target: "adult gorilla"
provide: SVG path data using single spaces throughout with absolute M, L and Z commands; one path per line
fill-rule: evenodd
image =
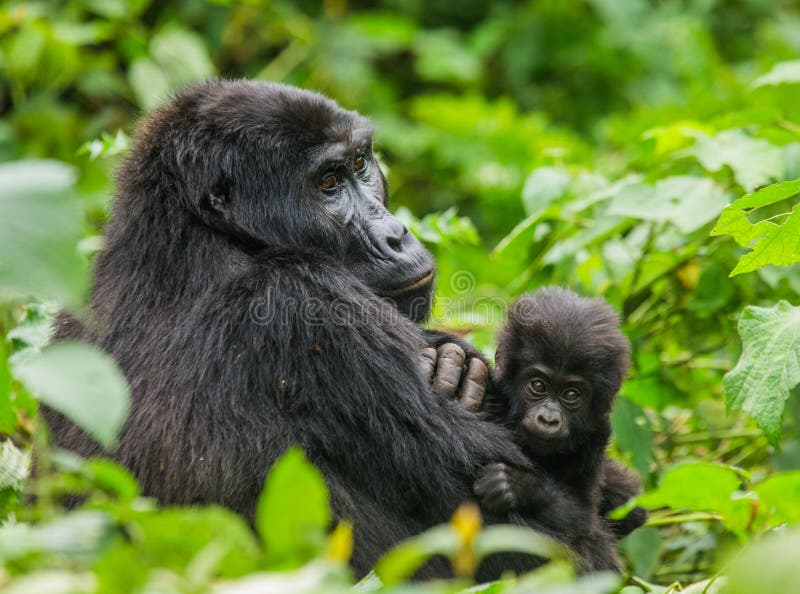
M 132 470 L 146 494 L 168 503 L 221 503 L 251 518 L 268 469 L 291 444 L 298 443 L 326 478 L 336 517 L 353 519 L 355 531 L 354 569 L 362 575 L 392 543 L 448 518 L 459 503 L 470 498 L 473 479 L 484 464 L 500 461 L 521 467 L 527 463 L 503 429 L 482 421 L 459 405 L 436 394 L 419 365 L 421 351 L 439 337 L 428 336 L 414 324 L 428 314 L 433 276 L 432 257 L 386 208 L 387 185 L 371 153 L 371 123 L 321 96 L 282 85 L 240 81 L 204 83 L 187 89 L 141 125 L 132 153 L 122 166 L 103 251 L 97 258 L 90 323 L 83 325 L 70 318 L 60 319 L 57 337 L 91 339 L 115 357 L 131 384 L 133 399 L 131 414 L 121 433 L 117 458 Z M 58 444 L 88 455 L 100 454 L 99 447 L 75 427 L 51 411 L 46 414 Z M 539 526 L 584 549 L 581 526 Z M 604 559 L 591 558 L 590 566 L 608 566 Z M 428 576 L 441 570 L 429 565 Z

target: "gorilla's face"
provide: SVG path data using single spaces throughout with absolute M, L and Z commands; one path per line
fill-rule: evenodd
M 204 171 L 191 194 L 199 198 L 195 206 L 202 220 L 247 246 L 298 246 L 317 249 L 341 262 L 377 294 L 394 301 L 401 312 L 418 322 L 428 315 L 434 276 L 433 257 L 401 222 L 387 210 L 387 184 L 372 151 L 372 125 L 368 120 L 317 94 L 282 85 L 241 81 L 234 83 L 208 83 L 194 88 L 181 106 L 181 98 L 176 102 L 191 138 L 178 140 L 185 148 L 183 158 L 192 158 L 192 171 Z

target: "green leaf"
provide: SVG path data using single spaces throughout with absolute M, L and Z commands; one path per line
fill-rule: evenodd
M 767 265 L 788 265 L 800 262 L 800 203 L 796 204 L 781 225 L 769 220 L 763 220 L 753 224 L 748 217 L 755 209 L 775 204 L 800 192 L 800 179 L 771 185 L 742 197 L 726 208 L 710 235 L 731 235 L 738 244 L 751 250 L 740 259 L 730 276 L 752 271 Z
M 700 162 L 705 169 L 714 172 L 720 171 L 725 165 L 730 167 L 737 182 L 747 190 L 781 179 L 786 173 L 781 149 L 766 140 L 752 137 L 739 130 L 726 130 L 714 136 L 700 134 L 695 145 L 690 151 Z
M 539 213 L 549 206 L 553 201 L 563 196 L 567 189 L 572 177 L 565 171 L 552 167 L 547 166 L 536 169 L 530 174 L 525 182 L 522 192 L 522 200 L 527 216 Z
M 321 473 L 309 462 L 300 447 L 293 447 L 274 465 L 267 478 L 265 486 L 257 504 L 256 525 L 265 544 L 269 560 L 275 565 L 281 567 L 296 567 L 313 558 L 326 544 L 325 535 L 331 520 L 327 489 Z
M 171 91 L 193 82 L 197 82 L 214 76 L 216 72 L 208 54 L 203 38 L 194 32 L 175 26 L 169 26 L 153 37 L 150 46 L 151 55 L 167 75 L 171 85 Z
M 753 89 L 765 86 L 773 86 L 787 84 L 800 84 L 800 60 L 795 60 L 777 63 L 769 72 L 756 79 L 752 84 Z
M 633 532 L 622 541 L 622 545 L 625 551 L 630 558 L 633 564 L 633 568 L 636 575 L 646 578 L 652 577 L 658 563 L 663 540 L 658 529 L 651 526 L 645 526 Z
M 25 451 L 18 449 L 10 440 L 0 441 L 0 490 L 8 488 L 20 489 L 23 481 L 28 475 L 31 459 L 30 452 Z
M 800 549 L 800 529 L 795 528 L 785 531 L 776 531 L 753 543 L 743 551 L 737 551 L 732 561 L 726 565 L 727 581 L 724 594 L 795 594 L 800 583 L 800 565 L 797 554 Z
M 16 559 L 31 553 L 46 553 L 74 557 L 83 557 L 96 554 L 113 534 L 113 524 L 108 516 L 102 512 L 86 510 L 72 513 L 45 524 L 34 525 L 24 524 L 10 524 L 0 529 L 0 560 L 5 561 Z
M 652 456 L 654 436 L 651 425 L 643 410 L 628 398 L 621 397 L 616 400 L 611 419 L 616 445 L 624 452 L 630 455 L 633 465 L 642 477 L 646 477 L 650 474 L 649 465 Z
M 782 524 L 800 524 L 800 480 L 800 471 L 778 473 L 767 478 L 753 489 L 759 499 L 758 514 L 760 519 L 769 527 L 776 527 Z
M 113 359 L 107 354 L 90 344 L 75 342 L 59 342 L 19 360 L 13 365 L 13 373 L 31 393 L 44 403 L 62 413 L 86 431 L 107 449 L 112 446 L 128 412 L 130 397 L 127 382 Z
M 743 410 L 753 417 L 757 424 L 765 433 L 775 447 L 779 447 L 781 424 L 785 403 L 792 389 L 800 383 L 800 307 L 794 307 L 784 300 L 769 308 L 750 306 L 745 309 L 739 321 L 738 329 L 743 345 L 743 352 L 735 368 L 724 377 L 726 403 L 729 410 Z
M 637 497 L 636 504 L 649 509 L 667 507 L 677 510 L 703 511 L 721 514 L 723 523 L 732 530 L 741 531 L 746 524 L 749 516 L 750 505 L 748 501 L 735 496 L 740 490 L 741 482 L 737 473 L 727 466 L 705 463 L 686 463 L 667 470 L 662 474 L 658 488 Z
M 383 555 L 375 567 L 375 572 L 385 586 L 391 586 L 399 583 L 407 579 L 431 557 L 437 555 L 453 556 L 459 547 L 459 539 L 455 531 L 448 525 L 441 525 L 428 530 L 417 536 L 405 540 Z
M 128 78 L 139 105 L 147 111 L 157 108 L 170 94 L 172 90 L 172 85 L 167 75 L 161 67 L 149 58 L 139 58 L 132 63 L 128 71 Z
M 643 220 L 672 222 L 682 233 L 690 233 L 716 218 L 729 201 L 728 194 L 711 180 L 693 176 L 675 176 L 661 180 L 654 186 L 642 184 L 628 186 L 622 189 L 609 205 L 608 214 L 636 217 Z
M 17 161 L 0 165 L 0 298 L 31 294 L 39 297 L 56 299 L 67 305 L 76 305 L 81 302 L 87 278 L 86 266 L 77 251 L 82 221 L 82 212 L 71 191 L 75 178 L 74 169 L 58 161 Z
M 237 577 L 256 570 L 261 559 L 261 552 L 253 534 L 242 518 L 230 510 L 214 506 L 201 508 L 170 508 L 138 514 L 131 522 L 128 529 L 134 537 L 132 542 L 127 539 L 119 539 L 105 549 L 93 567 L 101 583 L 100 592 L 121 592 L 144 591 L 142 587 L 151 569 L 168 570 L 181 573 L 194 571 L 209 551 L 213 552 L 217 562 L 211 572 L 215 575 L 228 578 Z

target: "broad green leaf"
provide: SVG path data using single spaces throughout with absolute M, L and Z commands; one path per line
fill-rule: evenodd
M 30 452 L 21 450 L 15 446 L 11 440 L 0 441 L 0 490 L 10 488 L 18 489 L 22 486 L 22 482 L 28 475 L 31 459 Z
M 695 146 L 690 149 L 705 169 L 714 172 L 720 171 L 725 165 L 730 167 L 737 182 L 747 190 L 781 179 L 785 173 L 783 156 L 780 148 L 763 139 L 752 137 L 739 130 L 726 130 L 714 136 L 699 135 Z
M 743 345 L 743 352 L 736 366 L 724 378 L 727 405 L 729 410 L 743 409 L 752 417 L 774 445 L 778 448 L 784 407 L 792 389 L 800 383 L 800 307 L 793 307 L 787 301 L 782 301 L 770 308 L 750 306 L 745 309 L 739 321 L 738 328 Z
M 71 191 L 75 178 L 73 168 L 56 161 L 17 161 L 0 165 L 0 298 L 31 294 L 40 297 L 56 299 L 67 305 L 76 305 L 81 302 L 87 279 L 86 267 L 77 250 L 82 224 L 81 208 Z
M 710 179 L 692 176 L 675 176 L 661 180 L 654 186 L 644 184 L 632 185 L 622 189 L 609 205 L 609 214 L 635 217 L 643 220 L 672 222 L 682 233 L 690 233 L 716 218 L 729 201 L 727 193 Z
M 522 201 L 528 216 L 541 212 L 555 200 L 563 196 L 567 189 L 571 180 L 571 176 L 563 170 L 553 167 L 546 166 L 534 170 L 525 181 L 522 192 Z
M 753 491 L 759 496 L 758 517 L 766 523 L 766 527 L 775 527 L 785 523 L 790 524 L 800 524 L 800 478 L 800 471 L 778 473 L 769 477 L 754 487 Z
M 657 566 L 663 541 L 658 529 L 651 526 L 646 526 L 636 530 L 626 537 L 622 542 L 623 548 L 632 561 L 634 570 L 636 575 L 649 579 L 652 575 Z
M 616 400 L 611 419 L 616 445 L 624 452 L 630 455 L 633 465 L 642 477 L 647 477 L 649 473 L 649 464 L 652 457 L 653 445 L 653 432 L 649 421 L 641 408 L 627 398 L 621 397 Z
M 153 567 L 180 573 L 197 571 L 197 565 L 208 552 L 214 552 L 217 559 L 211 572 L 214 576 L 229 578 L 238 577 L 254 571 L 258 568 L 261 560 L 261 552 L 253 533 L 242 518 L 230 510 L 214 506 L 204 507 L 167 508 L 138 514 L 132 519 L 128 528 L 135 537 L 133 543 L 126 539 L 118 539 L 110 546 L 105 549 L 94 565 L 94 570 L 100 581 L 100 592 L 121 592 L 144 591 L 142 587 Z
M 85 510 L 72 513 L 45 524 L 33 525 L 23 523 L 6 525 L 0 529 L 0 560 L 5 561 L 13 560 L 32 553 L 47 553 L 66 556 L 79 557 L 96 554 L 112 535 L 114 527 L 109 517 L 103 512 Z
M 265 545 L 267 553 L 272 564 L 279 567 L 296 567 L 313 558 L 326 544 L 325 536 L 331 520 L 327 488 L 320 472 L 308 461 L 300 448 L 294 446 L 274 465 L 267 478 L 265 486 L 257 504 L 256 525 Z
M 140 107 L 147 111 L 157 108 L 161 103 L 167 99 L 173 89 L 170 81 L 167 75 L 159 65 L 149 58 L 139 58 L 132 63 L 128 71 L 128 78 Z
M 171 90 L 175 90 L 187 84 L 207 79 L 215 74 L 215 69 L 209 57 L 203 38 L 198 34 L 183 28 L 175 26 L 169 26 L 153 37 L 150 46 L 150 51 L 153 58 L 166 74 L 170 82 Z
M 426 531 L 419 535 L 403 541 L 381 557 L 375 567 L 375 572 L 385 586 L 391 586 L 406 580 L 430 558 L 435 555 L 453 556 L 459 547 L 459 539 L 455 531 L 448 525 L 441 525 Z
M 39 353 L 33 353 L 15 362 L 12 371 L 31 393 L 44 403 L 65 415 L 87 432 L 106 448 L 112 446 L 127 416 L 130 398 L 127 382 L 113 359 L 93 345 L 76 342 L 59 342 L 45 348 Z
M 752 542 L 744 551 L 735 551 L 735 556 L 726 566 L 727 581 L 724 590 L 724 594 L 796 594 L 800 581 L 800 565 L 797 553 L 800 549 L 800 529 L 795 528 L 790 530 L 772 532 L 760 540 Z
M 795 60 L 777 63 L 769 72 L 756 79 L 752 84 L 753 89 L 765 86 L 773 86 L 785 84 L 800 84 L 800 60 Z
M 725 525 L 736 531 L 741 531 L 746 524 L 751 506 L 749 502 L 735 495 L 740 491 L 741 483 L 739 476 L 727 466 L 705 463 L 686 463 L 667 470 L 663 473 L 658 487 L 637 497 L 636 504 L 650 509 L 667 507 L 677 510 L 704 511 L 720 514 Z
M 73 573 L 67 570 L 53 569 L 41 569 L 13 578 L 3 586 L 3 594 L 30 594 L 35 593 L 58 594 L 94 594 L 97 590 L 97 581 L 94 575 L 89 572 Z
M 778 224 L 770 220 L 763 220 L 754 224 L 750 222 L 748 216 L 753 210 L 779 202 L 800 193 L 800 179 L 767 186 L 751 194 L 745 195 L 726 208 L 712 231 L 710 235 L 731 235 L 738 244 L 751 250 L 740 259 L 730 276 L 752 271 L 770 264 L 782 266 L 793 264 L 800 261 L 800 203 L 795 206 L 782 223 Z

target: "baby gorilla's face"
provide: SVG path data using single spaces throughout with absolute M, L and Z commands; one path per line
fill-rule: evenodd
M 526 436 L 537 448 L 553 451 L 566 447 L 574 435 L 584 423 L 587 413 L 591 396 L 591 385 L 583 376 L 559 371 L 538 362 L 522 370 L 518 375 L 516 385 L 517 407 Z

